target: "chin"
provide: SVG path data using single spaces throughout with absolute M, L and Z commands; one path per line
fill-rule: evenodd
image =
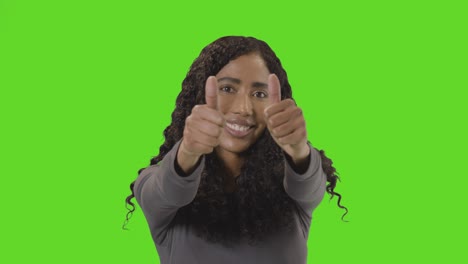
M 246 137 L 241 138 L 235 137 L 225 132 L 221 135 L 220 141 L 221 143 L 218 147 L 218 151 L 224 151 L 237 154 L 241 154 L 245 152 L 253 145 L 254 145 L 261 135 L 261 131 L 264 131 L 261 129 L 256 131 L 255 131 L 250 135 Z
M 239 154 L 243 153 L 249 149 L 252 144 L 247 143 L 243 142 L 234 142 L 236 141 L 229 140 L 229 142 L 225 142 L 221 144 L 219 146 L 221 150 L 233 153 Z

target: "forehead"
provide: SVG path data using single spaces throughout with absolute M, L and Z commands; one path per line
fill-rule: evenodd
M 216 76 L 218 78 L 227 77 L 231 77 L 236 78 L 242 80 L 267 80 L 268 78 L 269 72 L 263 59 L 257 54 L 246 54 L 248 55 L 243 55 L 231 61 L 227 64 L 220 70 Z

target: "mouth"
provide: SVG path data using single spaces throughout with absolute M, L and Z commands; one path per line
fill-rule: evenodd
M 251 133 L 253 130 L 254 126 L 248 126 L 230 123 L 228 122 L 226 122 L 225 129 L 228 133 L 235 137 L 240 137 L 238 138 L 244 137 Z

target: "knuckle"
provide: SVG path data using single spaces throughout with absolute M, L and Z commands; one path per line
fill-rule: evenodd
M 223 118 L 219 116 L 218 115 L 215 119 L 215 123 L 218 125 L 222 125 L 223 121 Z
M 185 140 L 186 145 L 188 146 L 192 146 L 193 144 L 193 139 L 189 136 L 188 136 L 184 138 Z
M 294 121 L 294 125 L 297 127 L 302 127 L 305 123 L 303 119 L 301 118 L 296 118 Z
M 193 115 L 189 115 L 186 119 L 185 121 L 186 125 L 190 125 L 189 126 L 193 124 L 193 119 L 194 119 Z
M 220 137 L 222 133 L 222 129 L 218 127 L 215 131 L 216 135 L 216 137 L 219 141 L 219 137 Z
M 204 149 L 204 153 L 211 153 L 213 150 L 213 148 L 211 147 L 205 147 Z
M 192 109 L 192 113 L 199 113 L 201 109 L 201 105 L 195 105 Z
M 214 146 L 215 141 L 214 138 L 208 135 L 207 134 L 206 140 L 206 144 L 210 146 Z
M 295 107 L 294 112 L 295 115 L 302 115 L 302 109 L 298 107 Z
M 289 99 L 284 100 L 285 104 L 289 106 L 291 106 L 295 105 L 295 103 L 291 98 L 287 98 Z
M 190 135 L 188 126 L 185 126 L 185 128 L 183 132 L 183 136 L 184 138 L 188 138 L 189 136 Z
M 277 134 L 277 129 L 276 128 L 271 130 L 271 134 L 274 134 L 272 135 L 277 136 L 278 132 Z
M 274 116 L 270 118 L 269 117 L 268 121 L 271 126 L 276 126 L 277 122 L 277 119 L 279 119 L 275 116 Z
M 301 129 L 295 130 L 297 131 L 297 135 L 302 138 L 303 137 L 307 134 L 306 133 L 305 129 L 299 128 Z

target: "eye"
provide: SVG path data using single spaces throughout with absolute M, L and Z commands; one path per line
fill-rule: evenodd
M 219 88 L 220 91 L 228 93 L 233 93 L 234 91 L 234 89 L 232 87 L 228 86 L 223 86 Z
M 259 91 L 257 91 L 253 93 L 253 97 L 254 96 L 258 98 L 267 98 L 268 96 L 265 92 Z

